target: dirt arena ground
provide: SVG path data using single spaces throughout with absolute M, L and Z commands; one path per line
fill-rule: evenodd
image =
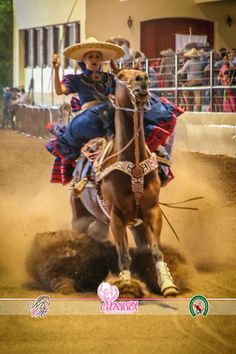
M 189 315 L 183 316 L 144 315 L 116 316 L 70 316 L 49 316 L 43 319 L 33 319 L 29 316 L 0 316 L 0 347 L 2 353 L 86 353 L 189 353 L 236 353 L 235 332 L 235 316 L 213 316 L 193 318 Z M 200 196 L 205 198 L 189 202 L 186 206 L 197 207 L 198 211 L 184 210 L 161 207 L 180 237 L 179 244 L 165 221 L 162 234 L 163 243 L 171 245 L 184 252 L 188 259 L 190 272 L 188 291 L 181 295 L 188 298 L 200 293 L 209 298 L 235 298 L 235 273 L 236 259 L 235 255 L 236 233 L 236 160 L 228 157 L 175 152 L 173 170 L 176 177 L 161 193 L 161 202 L 176 202 Z M 69 188 L 49 183 L 52 159 L 44 148 L 45 141 L 21 135 L 8 130 L 1 130 L 0 194 L 1 200 L 0 223 L 1 227 L 0 268 L 0 298 L 35 298 L 43 292 L 30 290 L 25 286 L 27 276 L 24 270 L 24 261 L 32 240 L 37 232 L 51 231 L 70 228 Z M 83 293 L 76 296 L 83 298 Z M 54 297 L 61 295 L 48 294 Z

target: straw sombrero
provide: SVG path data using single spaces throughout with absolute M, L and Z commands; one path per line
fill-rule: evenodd
M 119 46 L 118 45 L 106 42 L 101 42 L 96 39 L 92 37 L 89 37 L 85 42 L 81 43 L 77 43 L 73 45 L 66 48 L 65 49 L 63 53 L 65 57 L 76 60 L 83 60 L 86 53 L 90 51 L 97 51 L 103 54 L 103 61 L 107 61 L 113 59 L 117 59 L 124 56 L 124 50 Z
M 160 54 L 162 56 L 166 57 L 170 57 L 175 56 L 175 52 L 170 48 L 169 49 L 161 51 Z
M 197 49 L 195 48 L 193 48 L 185 52 L 184 57 L 192 58 L 193 57 L 199 57 L 200 55 Z

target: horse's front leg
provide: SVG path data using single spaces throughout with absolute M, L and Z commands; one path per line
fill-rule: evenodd
M 123 220 L 122 216 L 122 212 L 118 209 L 114 207 L 113 206 L 110 216 L 110 229 L 112 232 L 115 241 L 116 249 L 117 249 L 120 274 L 122 280 L 130 280 L 131 278 L 131 274 L 130 270 L 131 264 L 131 256 L 130 258 L 128 243 L 126 231 L 126 226 Z
M 154 259 L 157 272 L 159 287 L 160 285 L 161 293 L 165 296 L 175 296 L 178 292 L 168 268 L 166 263 L 164 261 L 164 256 L 160 246 L 160 237 L 162 225 L 162 217 L 160 208 L 158 203 L 152 209 L 146 210 L 145 214 L 144 223 L 146 226 L 146 234 L 148 242 L 151 248 Z

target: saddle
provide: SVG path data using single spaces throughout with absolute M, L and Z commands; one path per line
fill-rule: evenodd
M 80 193 L 82 192 L 84 188 L 96 188 L 99 195 L 100 185 L 101 181 L 103 177 L 103 172 L 101 169 L 101 167 L 110 154 L 112 150 L 113 146 L 113 140 L 107 140 L 104 138 L 96 138 L 91 140 L 86 144 L 85 144 L 81 150 L 81 154 L 79 158 L 76 162 L 76 166 L 73 173 L 73 178 L 71 187 L 74 191 L 76 196 L 79 198 Z M 159 176 L 163 186 L 167 179 L 169 175 L 173 176 L 170 170 L 170 161 L 166 159 L 164 154 L 158 150 L 153 156 L 154 165 L 156 159 L 158 163 L 158 170 Z M 128 174 L 129 174 L 128 170 L 130 169 L 130 166 L 125 166 L 127 169 Z M 147 146 L 148 153 L 151 157 L 151 154 Z M 144 162 L 145 168 L 146 168 L 145 160 Z M 116 168 L 120 169 L 118 165 Z M 153 166 L 149 168 L 154 169 Z M 107 170 L 109 171 L 109 167 Z
M 108 141 L 104 138 L 96 138 L 91 140 L 86 144 L 85 144 L 81 150 L 81 154 L 79 158 L 76 162 L 76 166 L 73 173 L 72 188 L 75 192 L 78 198 L 79 195 L 85 187 L 90 188 L 98 188 L 98 183 L 96 183 L 96 166 L 100 165 L 100 161 L 104 160 L 109 154 L 111 150 L 113 145 L 111 140 Z

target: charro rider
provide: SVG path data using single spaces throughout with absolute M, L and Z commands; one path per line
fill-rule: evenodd
M 89 140 L 98 137 L 110 136 L 114 131 L 114 110 L 109 100 L 109 95 L 115 94 L 115 78 L 112 74 L 101 71 L 100 68 L 103 61 L 107 61 L 113 59 L 117 59 L 124 56 L 124 50 L 119 46 L 113 43 L 101 42 L 91 37 L 83 43 L 74 44 L 64 50 L 64 55 L 68 58 L 84 62 L 86 66 L 85 70 L 81 74 L 65 75 L 61 83 L 59 76 L 59 60 L 58 55 L 54 55 L 53 63 L 55 72 L 55 90 L 58 95 L 75 93 L 79 94 L 79 98 L 82 106 L 80 113 L 71 121 L 67 127 L 61 127 L 54 125 L 49 126 L 50 131 L 58 137 L 50 140 L 46 147 L 52 153 L 56 156 L 52 178 L 52 182 L 57 182 L 65 184 L 71 180 L 75 162 L 79 155 L 81 147 Z M 150 97 L 151 109 L 144 114 L 144 122 L 146 141 L 151 151 L 155 151 L 159 145 L 165 145 L 167 137 L 172 134 L 174 128 L 177 115 L 182 112 L 178 107 L 164 99 L 160 99 L 156 97 Z M 168 170 L 164 178 L 171 178 Z
M 57 131 L 58 138 L 50 141 L 47 145 L 47 149 L 57 157 L 56 165 L 54 165 L 54 183 L 57 175 L 60 180 L 59 174 L 56 173 L 61 164 L 66 168 L 73 166 L 75 159 L 79 156 L 81 147 L 89 140 L 100 136 L 104 136 L 113 132 L 113 119 L 114 113 L 108 99 L 108 94 L 114 94 L 115 90 L 115 84 L 114 75 L 100 71 L 101 62 L 117 58 L 124 56 L 124 52 L 121 47 L 108 43 L 100 42 L 93 38 L 89 38 L 83 43 L 75 44 L 65 49 L 63 54 L 67 57 L 78 61 L 82 61 L 86 64 L 86 68 L 80 75 L 65 75 L 61 83 L 59 77 L 59 57 L 55 55 L 53 61 L 55 73 L 55 90 L 58 95 L 74 93 L 78 93 L 82 107 L 80 113 L 71 121 L 67 127 L 63 127 Z M 65 176 L 61 182 L 65 183 L 69 181 L 69 176 Z M 55 127 L 51 127 L 51 131 L 55 133 Z

